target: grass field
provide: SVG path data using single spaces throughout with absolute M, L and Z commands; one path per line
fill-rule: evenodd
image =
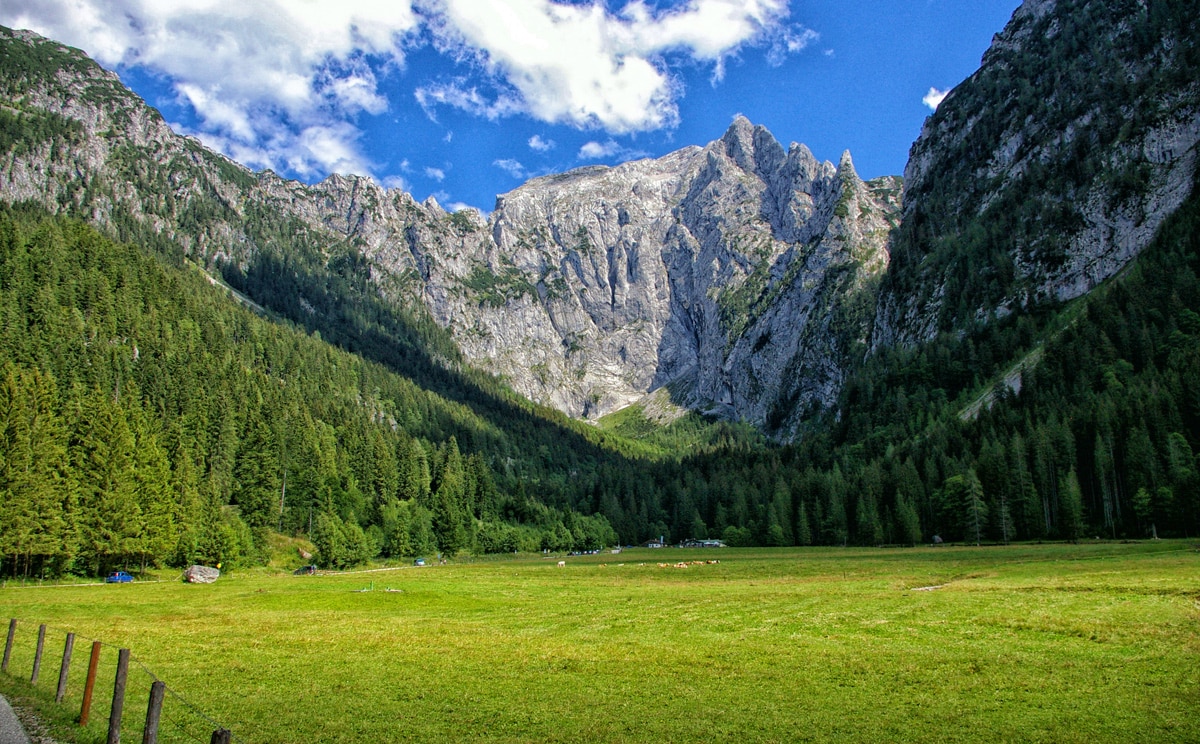
M 876 741 L 1200 741 L 1200 552 L 1194 542 L 907 549 L 645 550 L 568 559 L 565 568 L 541 558 L 330 576 L 233 574 L 210 586 L 164 583 L 0 589 L 0 614 L 20 619 L 13 659 L 0 691 L 43 701 L 54 695 L 64 630 L 131 648 L 137 660 L 242 742 L 497 741 L 501 742 Z M 163 739 L 207 741 L 210 726 L 169 695 Z M 135 663 L 126 710 L 125 739 L 139 742 L 149 678 Z M 38 622 L 52 626 L 37 690 L 27 684 Z M 89 645 L 78 643 L 65 718 L 76 714 Z M 663 569 L 658 562 L 720 559 L 720 564 Z M 110 688 L 115 650 L 108 649 L 100 679 Z M 93 714 L 103 731 L 106 701 Z

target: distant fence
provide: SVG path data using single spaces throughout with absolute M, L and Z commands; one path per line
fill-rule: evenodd
M 120 744 L 123 732 L 129 742 L 140 732 L 143 744 L 180 744 L 202 742 L 213 744 L 231 744 L 234 740 L 231 731 L 210 718 L 171 689 L 126 649 L 117 648 L 92 639 L 87 665 L 72 664 L 77 640 L 86 643 L 89 639 L 77 639 L 76 634 L 42 624 L 37 626 L 14 618 L 9 620 L 0 673 L 14 674 L 13 669 L 31 669 L 29 683 L 36 688 L 48 684 L 54 662 L 59 661 L 55 699 L 58 704 L 79 706 L 79 726 L 87 725 L 96 706 L 103 708 L 103 701 L 109 701 L 107 744 Z M 146 700 L 145 717 L 126 715 L 126 700 Z M 60 662 L 55 649 L 62 649 Z

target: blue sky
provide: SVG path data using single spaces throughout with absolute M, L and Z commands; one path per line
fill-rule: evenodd
M 597 163 L 612 164 L 716 140 L 739 113 L 769 128 L 782 143 L 804 142 L 819 159 L 835 161 L 848 148 L 864 178 L 902 173 L 909 147 L 934 103 L 929 93 L 951 89 L 974 71 L 990 41 L 1020 4 L 1015 0 L 882 0 L 858 3 L 811 0 L 640 0 L 632 2 L 572 2 L 553 0 L 244 0 L 236 5 L 220 0 L 7 0 L 0 10 L 0 24 L 39 32 L 88 52 L 160 111 L 175 128 L 248 165 L 314 183 L 334 171 L 359 173 L 452 208 L 471 206 L 489 211 L 496 197 L 533 176 Z

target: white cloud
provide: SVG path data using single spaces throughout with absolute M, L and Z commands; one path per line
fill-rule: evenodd
M 620 147 L 615 141 L 610 140 L 606 143 L 602 143 L 594 141 L 590 141 L 584 144 L 580 149 L 577 155 L 578 159 L 601 159 L 609 156 L 619 151 Z
M 487 221 L 489 213 L 468 203 L 456 201 L 446 205 L 446 210 L 452 213 L 468 210 L 477 213 L 479 219 Z
M 494 165 L 507 173 L 514 178 L 520 180 L 525 180 L 529 175 L 524 166 L 518 161 L 514 159 L 501 159 L 494 161 Z
M 576 155 L 579 160 L 608 160 L 618 162 L 622 162 L 648 156 L 645 152 L 628 148 L 611 139 L 605 142 L 589 141 L 582 146 Z
M 442 47 L 465 57 L 473 55 L 495 78 L 497 91 L 490 95 L 457 82 L 428 87 L 417 97 L 428 110 L 432 104 L 449 105 L 490 119 L 520 112 L 542 121 L 622 133 L 671 127 L 678 122 L 678 85 L 669 74 L 665 55 L 679 53 L 698 61 L 713 63 L 719 78 L 724 60 L 749 44 L 769 43 L 789 14 L 786 0 L 689 0 L 677 8 L 655 12 L 640 0 L 632 0 L 614 15 L 601 3 L 578 5 L 541 0 L 436 0 L 443 22 L 434 27 Z M 812 40 L 802 32 L 785 32 L 781 48 L 797 51 Z
M 424 170 L 426 177 L 441 183 L 445 178 L 445 171 L 439 168 L 427 167 Z
M 781 66 L 789 55 L 798 53 L 820 39 L 820 35 L 812 29 L 802 28 L 785 28 L 777 32 L 771 39 L 771 46 L 767 56 L 768 64 L 775 67 Z
M 510 95 L 502 95 L 490 100 L 474 86 L 469 87 L 465 78 L 453 82 L 434 84 L 417 88 L 414 94 L 416 99 L 431 120 L 436 121 L 436 107 L 443 104 L 491 120 L 495 120 L 520 111 L 520 102 Z
M 935 111 L 950 91 L 944 91 L 931 87 L 926 95 L 922 99 L 923 104 Z
M 237 4 L 219 0 L 5 0 L 0 9 L 0 24 L 30 29 L 85 50 L 108 68 L 137 67 L 169 81 L 180 102 L 196 114 L 189 133 L 251 167 L 271 168 L 303 177 L 322 177 L 332 170 L 370 174 L 377 166 L 363 153 L 357 115 L 380 115 L 389 108 L 381 72 L 404 65 L 404 46 L 426 28 L 435 48 L 459 64 L 459 75 L 413 82 L 415 99 L 432 119 L 443 106 L 493 120 L 520 114 L 542 121 L 619 134 L 672 127 L 678 123 L 681 87 L 671 67 L 694 62 L 712 66 L 714 79 L 721 79 L 726 60 L 753 45 L 764 49 L 771 65 L 813 43 L 817 34 L 789 22 L 788 0 L 678 0 L 673 7 L 661 8 L 653 0 L 589 1 L 561 0 L 253 0 Z M 532 137 L 529 148 L 544 153 L 555 145 L 548 138 Z M 627 150 L 600 157 L 638 155 Z
M 387 189 L 398 189 L 402 191 L 411 192 L 412 188 L 410 183 L 402 176 L 398 175 L 389 175 L 382 178 L 382 185 Z
M 369 164 L 358 148 L 359 130 L 347 122 L 356 112 L 381 113 L 387 105 L 365 55 L 400 65 L 402 37 L 418 28 L 419 20 L 409 1 L 341 0 L 337 3 L 270 0 L 233 4 L 218 0 L 9 0 L 0 12 L 0 23 L 28 29 L 83 49 L 107 67 L 139 66 L 171 80 L 180 99 L 195 111 L 200 139 L 249 165 L 291 169 L 300 175 L 323 175 L 331 169 L 369 173 Z
M 539 135 L 534 134 L 528 141 L 528 146 L 533 150 L 540 153 L 548 152 L 556 147 L 556 142 L 553 140 L 548 140 L 544 139 Z

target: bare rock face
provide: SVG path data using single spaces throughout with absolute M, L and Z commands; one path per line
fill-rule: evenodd
M 859 292 L 872 292 L 872 279 L 886 268 L 885 236 L 895 222 L 900 188 L 894 179 L 870 187 L 859 179 L 847 154 L 839 166 L 817 162 L 803 145 L 786 150 L 765 130 L 740 117 L 722 138 L 704 148 L 687 148 L 659 159 L 582 170 L 536 179 L 499 198 L 485 233 L 462 243 L 462 254 L 428 249 L 420 259 L 430 269 L 426 289 L 434 316 L 453 331 L 467 357 L 506 377 L 521 393 L 574 415 L 588 417 L 615 411 L 668 384 L 683 392 L 679 403 L 762 425 L 786 423 L 767 418 L 783 404 L 800 400 L 828 406 L 840 386 L 844 341 L 867 333 L 866 316 L 853 319 L 862 329 L 829 335 L 829 313 Z

